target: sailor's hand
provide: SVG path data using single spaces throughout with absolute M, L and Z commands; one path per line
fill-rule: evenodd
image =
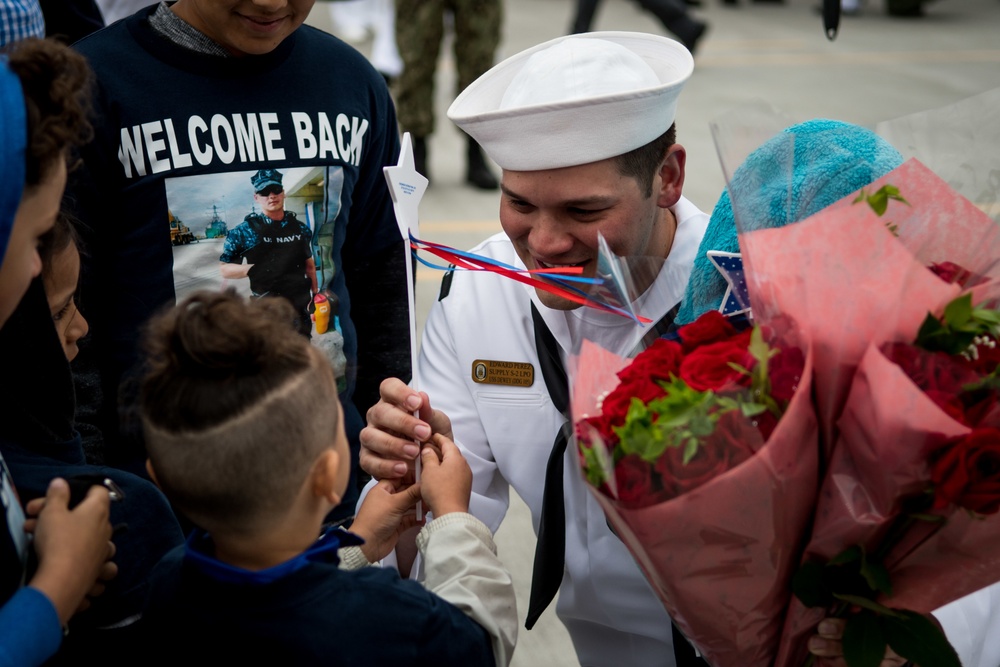
M 367 411 L 367 425 L 360 433 L 361 450 L 360 463 L 363 470 L 377 479 L 396 479 L 403 478 L 412 472 L 414 462 L 421 452 L 418 443 L 429 442 L 433 434 L 437 433 L 453 439 L 450 419 L 443 412 L 433 409 L 426 393 L 415 391 L 396 377 L 383 380 L 380 386 L 380 401 Z
M 846 621 L 839 618 L 827 618 L 820 622 L 817 628 L 817 634 L 810 638 L 808 643 L 809 651 L 818 658 L 815 664 L 819 667 L 847 667 L 843 654 L 842 638 Z M 907 664 L 906 660 L 897 654 L 890 648 L 886 647 L 886 653 L 878 667 L 901 667 Z

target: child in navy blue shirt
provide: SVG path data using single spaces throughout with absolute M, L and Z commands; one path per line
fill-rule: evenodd
M 146 338 L 149 360 L 140 399 L 150 473 L 172 501 L 198 528 L 184 546 L 168 554 L 155 570 L 144 618 L 151 656 L 159 665 L 193 658 L 251 664 L 273 658 L 290 665 L 507 665 L 516 635 L 516 609 L 510 576 L 498 561 L 489 528 L 467 513 L 472 472 L 452 441 L 440 437 L 424 450 L 422 482 L 407 487 L 387 480 L 374 487 L 360 507 L 351 532 L 323 528 L 324 516 L 342 500 L 351 462 L 332 367 L 321 352 L 296 333 L 294 309 L 278 298 L 246 300 L 232 293 L 199 292 L 152 320 Z M 436 518 L 424 526 L 417 540 L 425 562 L 425 584 L 403 579 L 393 570 L 365 566 L 390 554 L 400 533 L 416 524 L 414 507 L 421 498 Z

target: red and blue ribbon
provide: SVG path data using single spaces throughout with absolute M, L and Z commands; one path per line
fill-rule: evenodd
M 582 267 L 567 267 L 540 269 L 521 269 L 493 259 L 440 244 L 418 239 L 410 234 L 410 245 L 415 259 L 424 265 L 437 270 L 449 270 L 458 269 L 474 271 L 488 271 L 548 292 L 579 304 L 633 319 L 645 325 L 652 321 L 647 318 L 631 314 L 629 310 L 592 298 L 591 294 L 576 285 L 602 285 L 606 281 L 602 278 L 582 276 Z M 422 259 L 417 252 L 422 250 L 434 255 L 453 266 L 441 266 Z

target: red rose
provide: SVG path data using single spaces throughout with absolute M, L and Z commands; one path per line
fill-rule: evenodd
M 713 433 L 700 444 L 694 457 L 685 464 L 683 460 L 684 447 L 669 447 L 657 461 L 655 468 L 661 477 L 663 487 L 677 496 L 690 491 L 724 473 L 749 458 L 762 442 L 761 434 L 750 422 L 736 411 L 722 413 Z
M 618 372 L 618 376 L 622 383 L 629 383 L 637 379 L 646 380 L 669 380 L 671 376 L 677 374 L 682 356 L 681 346 L 675 341 L 658 338 L 649 347 L 638 354 L 627 367 Z
M 935 508 L 940 509 L 953 503 L 968 510 L 983 515 L 994 514 L 1000 510 L 1000 428 L 979 428 L 964 436 L 950 441 L 932 455 L 931 478 L 935 485 Z
M 727 317 L 717 311 L 708 311 L 691 323 L 681 327 L 676 331 L 682 342 L 684 352 L 686 353 L 699 346 L 724 340 L 734 335 L 736 331 Z
M 618 494 L 618 500 L 624 504 L 635 507 L 653 503 L 652 466 L 636 454 L 631 454 L 622 458 L 615 466 L 615 477 Z
M 966 286 L 966 283 L 974 276 L 970 271 L 959 265 L 949 261 L 938 263 L 932 263 L 929 267 L 930 270 L 944 281 L 948 283 L 956 283 L 962 286 Z
M 617 443 L 617 438 L 612 429 L 612 425 L 607 416 L 603 414 L 586 418 L 576 423 L 576 432 L 578 441 L 585 446 L 591 446 L 598 437 L 607 445 L 611 445 Z
M 990 337 L 987 342 L 976 345 L 976 357 L 970 363 L 973 369 L 982 374 L 985 375 L 995 372 L 1000 365 L 1000 343 L 994 338 Z
M 805 359 L 801 349 L 791 347 L 783 349 L 779 349 L 777 354 L 768 361 L 768 370 L 771 388 L 770 394 L 775 400 L 786 403 L 791 400 L 801 380 L 805 363 Z
M 932 389 L 925 391 L 925 395 L 936 404 L 939 408 L 953 419 L 961 424 L 974 425 L 968 421 L 966 414 L 965 407 L 957 395 Z
M 774 414 L 769 411 L 765 412 L 752 418 L 752 425 L 755 425 L 760 434 L 761 439 L 765 442 L 770 438 L 778 423 L 778 419 Z
M 960 394 L 964 386 L 975 382 L 979 379 L 979 375 L 964 358 L 951 355 L 944 352 L 931 352 L 906 343 L 890 343 L 883 347 L 883 352 L 888 359 L 898 365 L 909 378 L 921 389 L 925 391 L 934 390 L 954 395 Z
M 713 433 L 706 440 L 703 446 L 714 446 L 722 448 L 729 452 L 729 459 L 730 467 L 734 467 L 748 458 L 762 447 L 765 441 L 759 425 L 763 415 L 747 418 L 737 410 L 733 410 L 722 413 Z
M 662 396 L 667 392 L 661 386 L 648 378 L 636 378 L 630 383 L 621 383 L 601 401 L 601 407 L 602 415 L 606 417 L 610 425 L 621 426 L 624 422 L 633 397 L 637 398 L 644 403 L 648 403 L 653 400 Z
M 971 426 L 978 427 L 990 427 L 1000 429 L 1000 405 L 996 391 L 985 392 L 979 400 L 970 403 L 965 406 L 965 413 L 966 423 Z
M 748 351 L 750 330 L 726 341 L 704 345 L 697 348 L 684 357 L 679 370 L 679 377 L 694 389 L 701 391 L 710 390 L 717 391 L 728 385 L 735 384 L 746 386 L 750 381 L 749 376 L 731 367 L 731 363 L 736 364 L 745 369 L 751 370 L 754 364 L 754 360 Z

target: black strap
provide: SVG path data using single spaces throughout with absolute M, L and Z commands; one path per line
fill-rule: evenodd
M 563 474 L 566 447 L 572 435 L 572 424 L 569 412 L 569 384 L 557 342 L 533 302 L 531 308 L 536 348 L 542 375 L 549 395 L 554 405 L 566 418 L 555 438 L 547 464 L 538 536 L 534 558 L 531 588 L 525 626 L 529 631 L 555 596 L 563 577 L 565 554 L 565 512 Z M 640 349 L 650 344 L 671 325 L 679 309 L 679 304 L 664 315 L 645 335 L 639 345 Z
M 531 307 L 536 347 L 543 379 L 553 404 L 566 418 L 557 434 L 547 463 L 540 521 L 532 574 L 532 581 L 525 627 L 530 630 L 555 596 L 562 581 L 565 552 L 565 508 L 563 496 L 563 463 L 566 447 L 572 433 L 571 422 L 568 417 L 569 391 L 567 375 L 560 356 L 558 344 L 533 303 Z

